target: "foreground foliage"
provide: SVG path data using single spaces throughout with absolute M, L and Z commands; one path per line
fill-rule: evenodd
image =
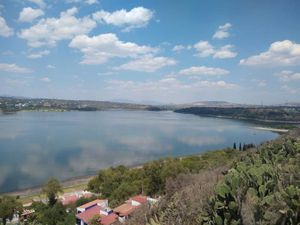
M 3 225 L 6 225 L 7 221 L 8 220 L 12 220 L 14 215 L 20 213 L 22 209 L 22 207 L 21 203 L 18 202 L 15 197 L 9 196 L 2 196 L 4 197 L 0 197 L 0 219 L 2 219 L 2 221 Z
M 137 223 L 137 219 L 142 217 L 135 215 L 127 224 L 168 225 L 173 225 L 177 224 L 188 225 L 204 224 L 213 225 L 225 225 L 229 224 L 244 225 L 258 224 L 262 225 L 269 224 L 298 225 L 300 222 L 300 148 L 299 129 L 297 134 L 290 134 L 279 139 L 265 144 L 255 151 L 250 151 L 240 154 L 241 158 L 231 165 L 230 169 L 222 167 L 211 170 L 204 169 L 198 174 L 192 175 L 182 174 L 178 176 L 173 180 L 169 180 L 166 185 L 166 194 L 161 200 L 158 205 L 150 210 L 143 211 L 144 218 Z
M 228 174 L 224 177 L 224 181 L 216 187 L 215 195 L 209 201 L 210 207 L 207 213 L 207 217 L 203 217 L 203 221 L 210 224 L 299 224 L 300 218 L 300 141 L 293 138 L 285 138 L 280 141 L 265 145 L 257 153 L 249 153 L 241 162 L 237 162 L 228 172 Z

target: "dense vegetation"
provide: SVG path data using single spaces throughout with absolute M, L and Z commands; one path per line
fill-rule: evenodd
M 237 119 L 261 120 L 266 121 L 266 120 L 275 121 L 295 121 L 300 122 L 300 107 L 278 107 L 272 106 L 274 107 L 252 107 L 254 108 L 246 107 L 230 107 L 226 108 L 216 107 L 193 107 L 175 110 L 175 112 L 193 114 L 203 116 L 223 117 Z
M 184 225 L 205 224 L 214 224 L 218 225 L 229 224 L 249 225 L 252 224 L 278 224 L 297 225 L 300 221 L 300 147 L 299 130 L 277 140 L 263 145 L 256 151 L 249 151 L 238 160 L 228 169 L 220 167 L 213 170 L 205 170 L 200 173 L 194 175 L 188 174 L 182 174 L 178 176 L 173 180 L 168 180 L 166 186 L 166 194 L 159 203 L 158 205 L 150 210 L 143 209 L 131 219 L 127 224 L 180 224 Z
M 166 193 L 165 187 L 167 179 L 171 178 L 174 179 L 178 174 L 197 173 L 206 168 L 212 168 L 218 165 L 223 165 L 230 164 L 238 155 L 238 150 L 228 149 L 221 151 L 215 151 L 206 153 L 200 156 L 192 156 L 180 158 L 171 158 L 163 159 L 147 163 L 141 168 L 129 168 L 122 166 L 106 169 L 99 172 L 98 176 L 91 180 L 88 185 L 89 190 L 96 193 L 101 193 L 102 198 L 108 198 L 111 206 L 115 206 L 127 199 L 129 197 L 133 195 L 142 193 L 147 195 L 154 196 L 162 195 Z

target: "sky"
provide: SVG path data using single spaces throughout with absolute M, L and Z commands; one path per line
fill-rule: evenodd
M 0 95 L 46 98 L 118 101 L 144 103 L 188 103 L 200 101 L 224 101 L 251 104 L 275 104 L 300 101 L 300 1 L 296 0 L 217 0 L 147 0 L 9 0 L 0 0 Z

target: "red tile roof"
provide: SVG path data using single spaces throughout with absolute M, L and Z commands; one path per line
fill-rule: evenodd
M 83 212 L 76 215 L 77 218 L 84 221 L 84 222 L 88 224 L 93 217 L 97 215 L 101 216 L 100 215 L 100 211 L 101 207 L 97 205 Z
M 133 200 L 142 204 L 147 202 L 147 197 L 146 196 L 138 195 L 139 196 L 135 196 L 131 198 L 129 199 L 132 200 Z
M 92 201 L 78 207 L 79 208 L 84 208 L 85 209 L 90 207 L 94 205 L 97 205 L 98 203 L 102 203 L 106 200 L 95 199 L 97 200 Z
M 78 199 L 78 196 L 75 194 L 71 194 L 73 195 L 65 196 L 62 198 L 62 203 L 63 205 L 67 205 L 75 203 Z
M 100 222 L 102 225 L 110 225 L 116 222 L 117 220 L 118 222 L 118 216 L 114 213 L 112 213 L 106 216 L 101 217 Z
M 137 207 L 127 203 L 125 203 L 121 205 L 114 209 L 113 211 L 117 213 L 121 216 L 127 216 L 131 214 Z

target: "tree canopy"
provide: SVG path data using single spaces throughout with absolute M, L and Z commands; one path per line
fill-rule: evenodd
M 48 204 L 51 206 L 52 206 L 56 203 L 57 199 L 58 192 L 59 193 L 63 193 L 62 188 L 58 180 L 54 178 L 50 178 L 47 183 L 43 186 L 42 190 L 42 194 L 43 193 L 47 196 L 48 200 Z

